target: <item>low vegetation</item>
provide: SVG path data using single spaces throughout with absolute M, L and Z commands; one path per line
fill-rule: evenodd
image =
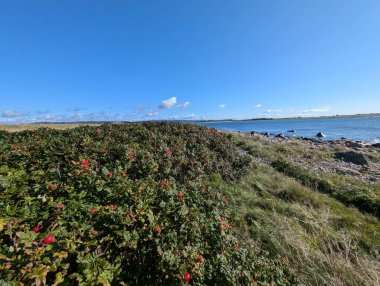
M 380 280 L 380 264 L 379 183 L 368 184 L 350 176 L 312 170 L 290 159 L 300 154 L 312 162 L 334 157 L 328 148 L 308 149 L 303 146 L 271 142 L 236 134 L 228 134 L 204 127 L 184 124 L 144 123 L 76 127 L 68 130 L 41 129 L 11 133 L 0 130 L 0 285 L 13 285 L 287 285 L 378 285 Z M 377 160 L 377 153 L 372 153 L 372 160 Z
M 238 230 L 229 215 L 229 200 L 219 187 L 211 187 L 205 184 L 209 174 L 217 174 L 223 182 L 240 180 L 249 170 L 251 158 L 245 155 L 222 134 L 212 129 L 190 125 L 159 123 L 106 125 L 98 127 L 82 127 L 66 130 L 41 129 L 14 133 L 0 132 L 0 276 L 2 285 L 178 285 L 182 284 L 201 285 L 294 285 L 296 281 L 284 261 L 275 256 L 269 257 L 252 242 L 243 246 L 237 235 Z
M 378 285 L 380 280 L 380 224 L 378 220 L 378 212 L 373 212 L 369 209 L 348 201 L 349 195 L 354 197 L 363 192 L 364 202 L 369 205 L 373 203 L 378 208 L 372 197 L 367 194 L 379 195 L 379 183 L 367 184 L 351 177 L 331 173 L 310 171 L 305 167 L 290 160 L 292 154 L 301 154 L 308 157 L 316 165 L 324 158 L 333 157 L 323 148 L 319 155 L 316 149 L 308 149 L 303 146 L 294 146 L 229 133 L 230 139 L 252 156 L 255 162 L 249 173 L 238 183 L 224 182 L 216 176 L 210 184 L 221 186 L 228 193 L 233 193 L 235 199 L 231 200 L 231 209 L 235 221 L 239 222 L 240 235 L 248 242 L 253 240 L 272 255 L 281 255 L 287 258 L 291 266 L 297 272 L 297 277 L 303 285 Z

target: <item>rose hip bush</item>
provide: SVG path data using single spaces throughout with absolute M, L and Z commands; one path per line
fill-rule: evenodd
M 226 180 L 235 180 L 244 174 L 250 163 L 250 159 L 240 153 L 224 135 L 212 129 L 187 124 L 145 123 L 104 125 L 99 127 L 84 127 L 61 131 L 45 129 L 15 133 L 0 132 L 0 284 L 12 285 L 243 285 L 294 284 L 294 280 L 280 260 L 267 258 L 254 247 L 240 247 L 232 222 L 228 221 L 228 201 L 219 190 L 210 188 L 203 183 L 209 174 L 219 174 Z

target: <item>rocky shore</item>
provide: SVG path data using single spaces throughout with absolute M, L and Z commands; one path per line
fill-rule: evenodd
M 323 135 L 315 138 L 295 137 L 286 137 L 282 134 L 270 134 L 266 132 L 262 133 L 253 131 L 251 132 L 239 132 L 239 134 L 252 140 L 270 143 L 273 147 L 290 161 L 298 164 L 307 170 L 311 171 L 335 173 L 353 177 L 367 183 L 380 183 L 380 144 L 367 144 L 363 142 L 355 141 L 351 141 L 344 138 L 340 140 L 323 140 Z M 261 163 L 265 162 L 265 158 L 257 155 L 256 160 Z

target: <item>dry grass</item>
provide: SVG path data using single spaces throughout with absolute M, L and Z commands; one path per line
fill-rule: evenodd
M 256 165 L 247 176 L 239 182 L 232 184 L 226 184 L 217 178 L 212 183 L 216 187 L 224 189 L 232 205 L 232 215 L 238 227 L 242 239 L 257 243 L 263 249 L 267 250 L 269 254 L 274 256 L 279 255 L 286 258 L 299 279 L 302 285 L 326 285 L 340 286 L 357 285 L 374 286 L 380 285 L 380 224 L 378 218 L 364 213 L 349 205 L 345 205 L 330 195 L 322 193 L 283 173 L 277 171 L 271 167 L 270 161 L 293 152 L 312 157 L 311 161 L 326 156 L 325 151 L 303 150 L 298 146 L 281 145 L 266 141 L 254 141 L 240 137 L 234 141 L 256 159 Z M 322 178 L 327 178 L 343 188 L 359 184 L 356 179 L 348 177 L 344 180 L 338 175 L 321 173 Z
M 67 123 L 47 124 L 42 123 L 40 124 L 0 124 L 0 130 L 4 130 L 10 132 L 17 132 L 27 130 L 35 130 L 41 128 L 48 128 L 61 130 L 64 129 L 76 128 L 77 127 L 86 125 L 97 126 L 102 125 L 100 124 L 91 124 Z
M 238 224 L 241 236 L 246 240 L 254 241 L 273 256 L 280 255 L 286 257 L 294 270 L 302 285 L 332 285 L 336 286 L 357 285 L 373 286 L 380 285 L 380 225 L 376 218 L 361 213 L 357 210 L 346 206 L 325 194 L 321 194 L 301 185 L 296 181 L 265 166 L 259 165 L 243 180 L 237 184 L 220 184 L 218 178 L 214 183 L 230 194 L 235 194 L 230 199 L 234 210 L 232 214 Z

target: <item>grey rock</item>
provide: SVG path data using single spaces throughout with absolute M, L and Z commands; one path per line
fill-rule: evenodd
M 380 148 L 380 143 L 374 143 L 376 144 L 372 144 L 371 146 L 376 148 Z
M 361 143 L 350 141 L 346 141 L 343 143 L 347 146 L 345 147 L 355 148 L 359 148 L 363 147 L 363 144 Z
M 351 151 L 347 151 L 349 152 L 337 152 L 335 153 L 335 157 L 340 160 L 362 166 L 368 165 L 368 162 L 364 155 L 362 153 Z
M 302 140 L 312 142 L 316 142 L 319 140 L 313 139 L 315 138 L 302 137 Z
M 361 176 L 361 173 L 359 171 L 343 167 L 338 166 L 336 169 L 337 172 L 342 174 L 346 175 Z
M 274 137 L 278 138 L 285 139 L 285 137 L 283 133 L 279 133 L 281 134 L 278 134 Z
M 286 132 L 293 133 L 296 131 L 294 129 L 290 130 L 286 130 L 288 131 Z
M 318 132 L 316 135 L 316 137 L 321 138 L 325 137 L 325 134 L 321 133 L 323 132 Z

